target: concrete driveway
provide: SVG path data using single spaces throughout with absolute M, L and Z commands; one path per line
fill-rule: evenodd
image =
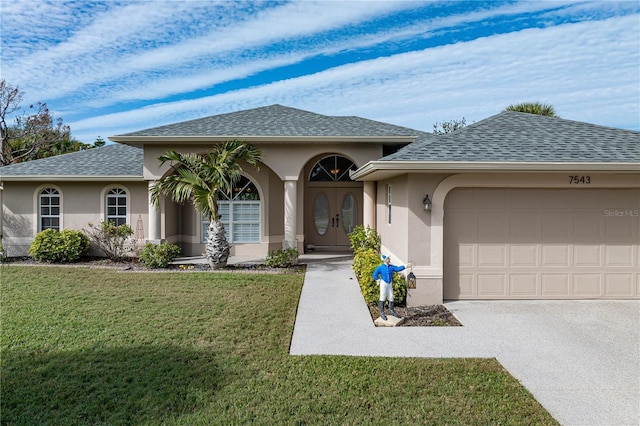
M 465 302 L 459 301 L 446 304 L 463 324 L 488 344 L 494 346 L 495 356 L 503 366 L 523 384 L 546 409 L 563 425 L 640 425 L 640 301 L 479 301 Z
M 494 357 L 533 394 L 536 399 L 563 425 L 640 425 L 640 300 L 630 301 L 458 301 L 445 304 L 465 326 L 461 327 L 416 327 L 378 328 L 374 326 L 351 268 L 352 260 L 349 256 L 309 261 L 297 314 L 290 350 L 293 355 L 327 354 L 334 355 L 412 357 Z

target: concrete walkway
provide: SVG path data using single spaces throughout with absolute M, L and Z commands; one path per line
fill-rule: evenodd
M 308 264 L 290 349 L 291 355 L 329 354 L 334 355 L 413 357 L 474 357 L 495 358 L 534 395 L 537 400 L 563 425 L 640 425 L 640 301 L 457 301 L 445 305 L 463 323 L 464 327 L 416 327 L 378 328 L 374 326 L 351 268 L 352 256 L 305 256 L 300 261 Z

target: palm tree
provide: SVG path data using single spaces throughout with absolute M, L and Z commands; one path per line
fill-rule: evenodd
M 165 162 L 171 162 L 172 173 L 160 178 L 151 188 L 152 203 L 158 207 L 160 195 L 168 196 L 177 203 L 192 202 L 196 211 L 209 219 L 209 232 L 204 255 L 208 260 L 213 269 L 224 267 L 227 263 L 230 251 L 230 246 L 226 239 L 224 226 L 218 213 L 218 193 L 230 191 L 235 183 L 240 179 L 242 169 L 239 162 L 244 161 L 257 169 L 262 155 L 260 150 L 239 140 L 230 140 L 217 145 L 209 152 L 205 154 L 197 154 L 193 153 L 181 154 L 174 150 L 170 150 L 158 158 L 162 166 Z
M 558 117 L 553 106 L 549 104 L 543 104 L 539 102 L 526 102 L 513 105 L 509 105 L 504 111 L 513 111 L 533 114 L 554 117 Z

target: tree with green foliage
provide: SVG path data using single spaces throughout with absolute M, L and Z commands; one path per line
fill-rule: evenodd
M 554 107 L 549 104 L 545 104 L 538 102 L 522 102 L 524 103 L 513 104 L 506 107 L 504 111 L 512 111 L 547 116 L 554 117 L 558 117 Z
M 2 79 L 0 83 L 0 166 L 3 166 L 92 148 L 95 146 L 80 142 L 72 137 L 70 127 L 64 123 L 62 119 L 53 116 L 45 103 L 39 102 L 28 107 L 29 112 L 22 111 L 21 106 L 24 94 L 17 86 L 13 86 Z M 13 116 L 13 123 L 8 122 Z
M 188 153 L 184 154 L 171 150 L 159 157 L 160 164 L 171 163 L 171 173 L 159 179 L 151 188 L 152 203 L 158 207 L 161 195 L 167 196 L 177 203 L 191 202 L 197 212 L 209 220 L 209 231 L 204 255 L 208 260 L 213 270 L 226 266 L 230 252 L 230 246 L 225 236 L 224 226 L 220 219 L 218 200 L 221 191 L 226 192 L 231 191 L 234 185 L 241 177 L 242 168 L 240 163 L 244 162 L 258 169 L 262 154 L 260 150 L 239 140 L 232 140 L 218 144 L 209 152 L 205 154 Z

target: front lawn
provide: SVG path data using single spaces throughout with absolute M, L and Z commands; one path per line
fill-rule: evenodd
M 1 265 L 1 420 L 2 425 L 67 424 L 183 424 L 246 424 L 285 425 L 338 424 L 342 425 L 459 424 L 469 425 L 510 424 L 557 424 L 532 396 L 494 360 L 412 359 L 334 356 L 289 356 L 288 350 L 304 275 L 300 274 L 220 273 L 196 272 L 121 272 L 103 269 Z

